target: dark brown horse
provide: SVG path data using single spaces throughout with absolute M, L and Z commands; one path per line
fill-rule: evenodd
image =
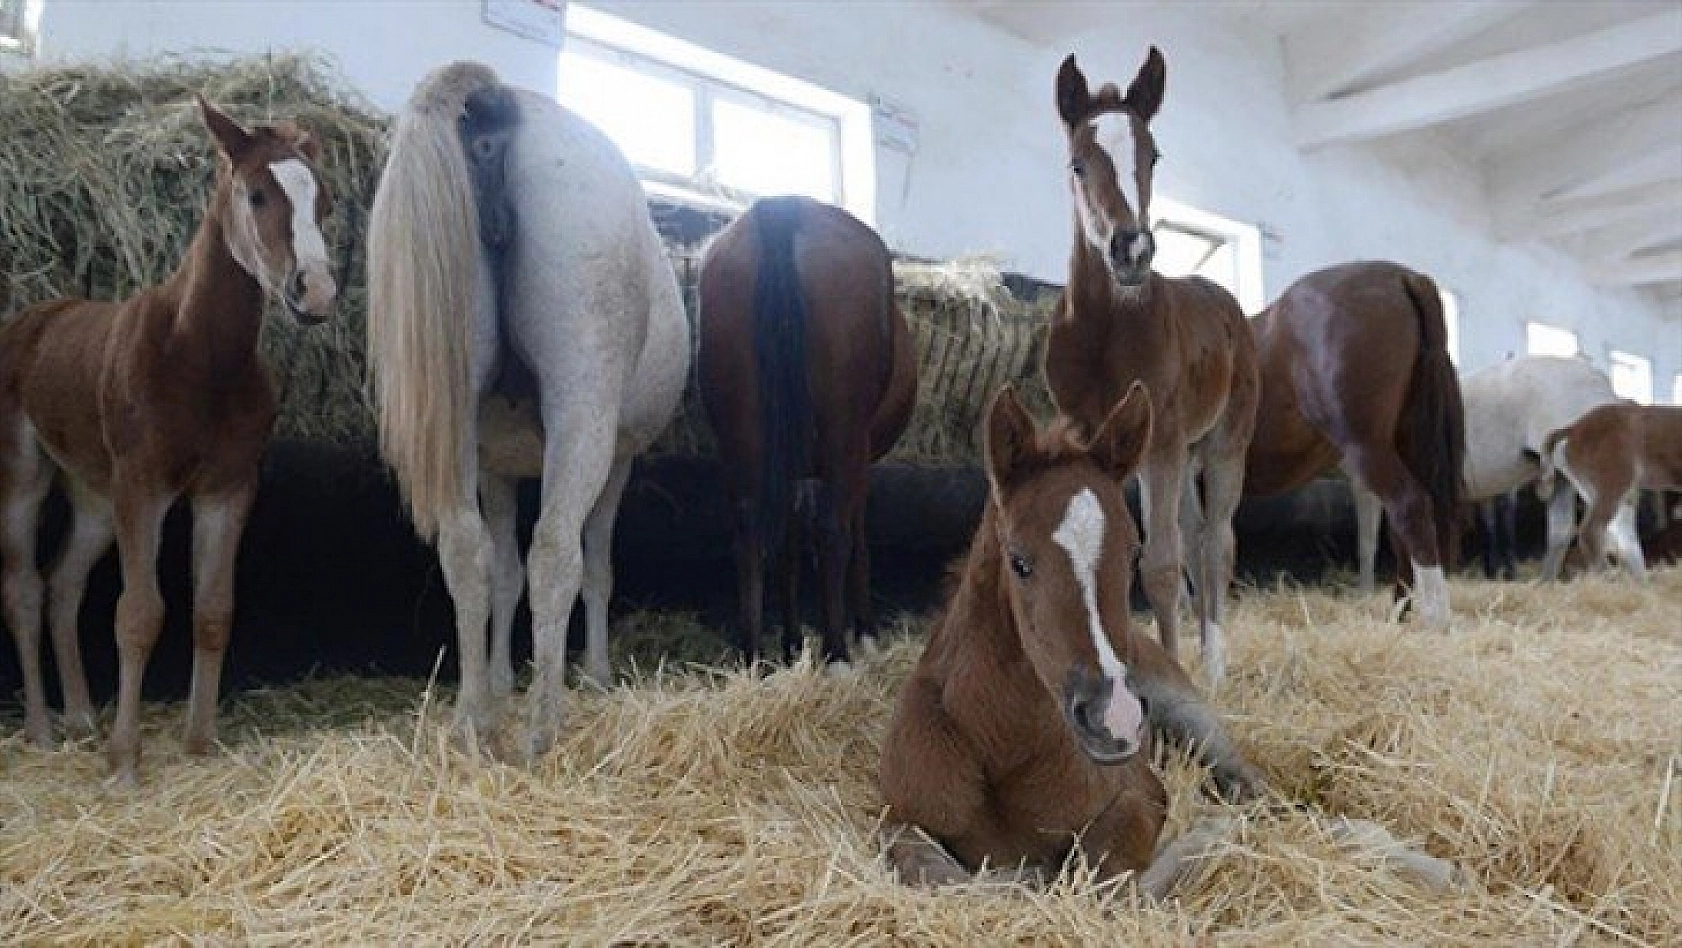
M 781 573 L 785 621 L 784 654 L 798 651 L 800 638 L 796 588 L 799 542 L 798 481 L 816 477 L 815 506 L 823 658 L 834 663 L 847 661 L 846 612 L 860 634 L 876 635 L 868 588 L 869 564 L 864 515 L 870 463 L 886 454 L 904 430 L 916 395 L 916 359 L 909 329 L 894 300 L 891 258 L 876 233 L 843 210 L 801 197 L 761 200 L 716 237 L 704 257 L 699 276 L 698 375 L 702 400 L 717 441 L 733 506 L 743 656 L 751 662 L 759 657 L 766 559 Z
M 1135 380 L 1145 384 L 1156 407 L 1156 424 L 1139 469 L 1145 537 L 1140 576 L 1157 620 L 1159 635 L 1170 656 L 1177 656 L 1176 627 L 1184 561 L 1189 559 L 1197 600 L 1205 675 L 1213 687 L 1224 675 L 1224 646 L 1220 624 L 1235 555 L 1231 521 L 1243 493 L 1244 453 L 1250 441 L 1258 395 L 1255 348 L 1238 303 L 1226 290 L 1203 278 L 1169 279 L 1151 271 L 1154 249 L 1149 212 L 1153 169 L 1158 156 L 1149 125 L 1164 97 L 1165 63 L 1154 47 L 1124 96 L 1108 83 L 1093 96 L 1072 55 L 1065 60 L 1057 78 L 1057 105 L 1067 133 L 1075 236 L 1063 309 L 1051 326 L 1045 360 L 1045 378 L 1058 409 L 1089 434 Z M 1192 542 L 1189 558 L 1182 555 L 1182 533 Z
M 193 511 L 193 668 L 185 740 L 189 753 L 205 753 L 214 742 L 218 684 L 233 617 L 235 556 L 276 412 L 276 398 L 257 350 L 267 294 L 278 297 L 301 323 L 325 319 L 337 294 L 319 224 L 331 206 L 313 166 L 319 147 L 290 123 L 246 130 L 201 100 L 201 110 L 221 158 L 204 218 L 175 274 L 122 303 L 59 300 L 29 308 L 0 332 L 0 501 L 3 535 L 5 613 L 24 667 L 27 734 L 40 745 L 52 740 L 38 656 L 44 589 L 34 563 L 39 508 L 60 471 L 73 507 L 75 523 L 51 577 L 49 622 L 71 730 L 89 734 L 95 722 L 77 642 L 77 615 L 89 570 L 116 540 L 124 582 L 114 624 L 120 663 L 117 714 L 109 745 L 110 765 L 119 781 L 133 783 L 139 758 L 139 713 L 143 672 L 164 620 L 156 563 L 164 517 L 179 497 L 189 498 Z
M 993 401 L 986 428 L 987 505 L 950 602 L 931 628 L 926 649 L 900 694 L 884 747 L 879 781 L 890 811 L 890 861 L 905 880 L 935 883 L 963 880 L 986 864 L 1054 874 L 1077 840 L 1106 877 L 1151 865 L 1167 810 L 1167 792 L 1151 766 L 1146 723 L 1196 750 L 1213 768 L 1217 785 L 1234 796 L 1253 796 L 1264 787 L 1177 663 L 1156 643 L 1131 629 L 1128 604 L 1133 558 L 1139 543 L 1120 483 L 1142 461 L 1151 441 L 1151 400 L 1142 384 L 1134 382 L 1126 398 L 1083 440 L 1065 419 L 1041 433 L 1008 387 Z M 1170 882 L 1183 852 L 1170 848 L 1149 875 Z
M 1381 500 L 1403 584 L 1411 573 L 1419 619 L 1431 626 L 1447 626 L 1450 613 L 1444 566 L 1450 563 L 1463 491 L 1464 423 L 1460 386 L 1446 349 L 1446 331 L 1438 288 L 1428 276 L 1391 262 L 1364 260 L 1327 268 L 1302 277 L 1253 322 L 1261 364 L 1262 394 L 1255 435 L 1249 447 L 1245 486 L 1248 496 L 1269 496 L 1299 487 L 1339 464 Z

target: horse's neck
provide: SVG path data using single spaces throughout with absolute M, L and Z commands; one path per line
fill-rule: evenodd
M 177 270 L 160 288 L 175 308 L 170 342 L 173 355 L 183 361 L 182 369 L 201 367 L 219 374 L 241 369 L 253 359 L 260 336 L 264 305 L 263 290 L 257 281 L 233 257 L 220 221 L 225 195 L 214 196 Z

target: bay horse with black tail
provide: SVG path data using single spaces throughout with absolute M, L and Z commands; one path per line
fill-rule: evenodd
M 1165 63 L 1154 47 L 1124 96 L 1108 83 L 1093 96 L 1072 55 L 1063 62 L 1057 80 L 1057 105 L 1067 133 L 1075 237 L 1063 306 L 1050 328 L 1044 367 L 1047 385 L 1058 409 L 1086 433 L 1092 433 L 1133 381 L 1144 383 L 1156 407 L 1156 422 L 1139 468 L 1145 544 L 1139 570 L 1167 653 L 1177 657 L 1177 611 L 1183 586 L 1182 562 L 1189 559 L 1198 612 L 1205 677 L 1212 686 L 1223 678 L 1225 661 L 1221 621 L 1235 558 L 1231 521 L 1243 493 L 1245 451 L 1251 440 L 1258 397 L 1256 352 L 1241 308 L 1229 292 L 1202 277 L 1171 279 L 1151 271 L 1154 249 L 1149 210 L 1157 151 L 1149 126 L 1164 99 Z M 1191 541 L 1190 557 L 1182 556 L 1183 536 Z
M 453 727 L 470 745 L 491 740 L 496 706 L 512 693 L 511 628 L 527 577 L 530 581 L 535 673 L 529 691 L 524 756 L 535 759 L 553 746 L 565 712 L 566 626 L 581 596 L 586 618 L 585 672 L 605 685 L 610 677 L 607 643 L 613 527 L 634 458 L 664 430 L 681 398 L 689 367 L 690 335 L 678 285 L 650 217 L 643 189 L 622 153 L 603 133 L 544 94 L 508 86 L 485 65 L 459 62 L 436 70 L 420 82 L 398 121 L 370 215 L 368 355 L 382 454 L 392 464 L 417 532 L 436 543 L 456 618 L 461 678 Z M 518 477 L 541 476 L 540 510 L 523 574 L 517 538 L 515 491 Z
M 77 615 L 89 571 L 115 539 L 123 573 L 114 629 L 120 661 L 117 712 L 109 743 L 110 767 L 120 783 L 138 778 L 140 685 L 165 614 L 156 576 L 162 525 L 168 510 L 183 496 L 191 502 L 194 658 L 185 739 L 188 753 L 206 753 L 214 742 L 219 679 L 234 612 L 235 557 L 276 413 L 276 396 L 257 350 L 267 296 L 277 297 L 300 323 L 315 324 L 327 318 L 337 292 L 320 226 L 331 206 L 314 166 L 320 150 L 313 138 L 289 123 L 245 129 L 202 100 L 198 105 L 219 153 L 215 184 L 203 218 L 178 269 L 166 280 L 121 303 L 58 300 L 29 308 L 0 332 L 0 516 L 3 520 L 4 603 L 24 672 L 27 735 L 43 746 L 52 738 L 38 656 L 44 587 L 34 565 L 39 510 L 58 472 L 62 473 L 73 511 L 73 526 L 51 574 L 48 618 L 71 732 L 92 733 L 94 717 L 77 641 Z
M 1132 630 L 1129 607 L 1132 563 L 1140 544 L 1120 484 L 1141 463 L 1151 444 L 1151 397 L 1137 381 L 1087 439 L 1065 418 L 1040 431 L 1008 387 L 995 398 L 986 422 L 987 505 L 947 606 L 931 625 L 926 648 L 902 688 L 884 744 L 878 780 L 889 811 L 883 832 L 889 863 L 906 883 L 961 883 L 990 868 L 1022 881 L 1041 881 L 1056 874 L 1076 845 L 1103 878 L 1134 871 L 1142 894 L 1160 899 L 1196 860 L 1217 850 L 1227 833 L 1222 819 L 1211 820 L 1159 848 L 1169 798 L 1151 764 L 1150 743 L 1156 733 L 1196 753 L 1222 795 L 1244 801 L 1267 793 L 1264 778 L 1248 763 L 1180 666 L 1156 642 Z M 1455 867 L 1398 844 L 1384 828 L 1366 821 L 1334 818 L 1334 832 L 1374 843 L 1391 865 L 1431 885 L 1452 885 Z
M 759 658 L 767 559 L 781 586 L 785 623 L 784 654 L 791 658 L 801 644 L 796 589 L 801 534 L 796 485 L 804 478 L 816 478 L 815 510 L 823 660 L 846 662 L 848 612 L 857 633 L 874 637 L 865 513 L 870 463 L 890 451 L 909 421 L 917 386 L 917 362 L 909 328 L 895 301 L 890 254 L 877 234 L 844 210 L 799 196 L 759 200 L 712 241 L 703 259 L 698 279 L 698 378 L 703 405 L 715 434 L 733 506 L 742 654 L 749 663 Z
M 1451 614 L 1445 572 L 1458 531 L 1466 446 L 1461 388 L 1446 348 L 1446 331 L 1438 288 L 1428 276 L 1393 262 L 1360 260 L 1304 275 L 1253 321 L 1261 365 L 1261 404 L 1247 458 L 1246 495 L 1269 496 L 1298 488 L 1341 463 L 1353 479 L 1377 496 L 1388 519 L 1400 584 L 1413 586 L 1413 604 L 1425 625 L 1446 628 Z
M 1606 539 L 1609 533 L 1616 540 L 1619 562 L 1628 573 L 1638 579 L 1646 575 L 1645 559 L 1634 525 L 1634 502 L 1641 490 L 1682 489 L 1682 406 L 1642 405 L 1623 400 L 1594 407 L 1570 424 L 1547 435 L 1541 446 L 1542 477 L 1537 486 L 1544 498 L 1557 491 L 1555 471 L 1563 475 L 1585 500 L 1586 508 L 1578 537 L 1588 568 L 1601 568 L 1607 564 Z M 1629 511 L 1628 521 L 1608 531 L 1620 509 Z

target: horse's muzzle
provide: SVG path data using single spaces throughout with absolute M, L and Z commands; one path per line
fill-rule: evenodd
M 1118 230 L 1112 234 L 1108 257 L 1112 275 L 1119 285 L 1129 288 L 1141 287 L 1149 277 L 1156 247 L 1153 234 L 1147 230 Z
M 1096 763 L 1103 765 L 1120 764 L 1135 756 L 1144 744 L 1142 726 L 1130 734 L 1116 735 L 1106 723 L 1106 716 L 1117 689 L 1124 689 L 1125 685 L 1101 675 L 1095 675 L 1078 669 L 1071 671 L 1065 690 L 1063 705 L 1064 716 L 1080 748 Z M 1131 695 L 1123 695 L 1125 701 Z

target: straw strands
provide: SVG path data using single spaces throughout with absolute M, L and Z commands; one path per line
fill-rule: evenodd
M 1319 809 L 1226 808 L 1202 798 L 1193 768 L 1165 753 L 1175 833 L 1207 815 L 1231 814 L 1239 824 L 1224 850 L 1166 906 L 1140 906 L 1127 886 L 1098 886 L 1077 862 L 1046 891 L 986 884 L 930 892 L 899 886 L 884 869 L 872 834 L 881 809 L 873 772 L 895 689 L 917 652 L 914 634 L 845 679 L 824 678 L 805 665 L 761 679 L 701 666 L 643 672 L 612 691 L 577 696 L 566 744 L 532 771 L 468 757 L 447 745 L 442 692 L 410 681 L 339 679 L 244 695 L 224 716 L 225 748 L 208 760 L 183 759 L 171 739 L 152 740 L 139 792 L 105 789 L 97 744 L 48 753 L 26 747 L 11 721 L 0 727 L 0 942 L 430 944 L 483 940 L 581 944 L 1252 945 L 1279 944 L 1676 944 L 1682 910 L 1682 627 L 1682 569 L 1667 568 L 1645 585 L 1607 577 L 1554 586 L 1455 582 L 1456 629 L 1442 636 L 1388 623 L 1385 601 L 1288 588 L 1246 592 L 1233 615 L 1233 678 L 1218 700 L 1241 743 L 1290 799 Z M 1334 833 L 1332 815 L 1369 818 L 1467 871 L 1476 884 L 1453 895 L 1428 892 L 1390 873 L 1379 854 Z M 675 627 L 634 617 L 635 635 L 651 653 Z M 148 727 L 176 731 L 181 709 L 152 707 Z

